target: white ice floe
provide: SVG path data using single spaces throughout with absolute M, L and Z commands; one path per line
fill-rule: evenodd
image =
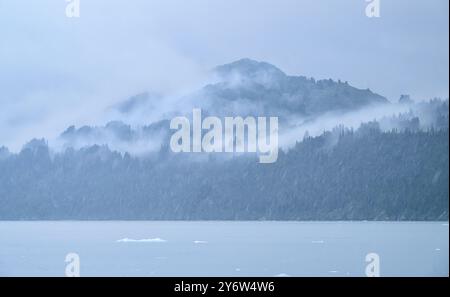
M 198 244 L 205 244 L 209 242 L 206 241 L 196 240 L 194 241 L 193 242 L 193 243 Z
M 166 240 L 160 238 L 156 238 L 140 239 L 136 239 L 124 238 L 116 241 L 119 242 L 133 242 L 150 243 L 159 243 L 166 242 Z
M 288 277 L 291 276 L 285 273 L 281 273 L 274 276 L 277 277 Z
M 436 248 L 435 251 L 441 251 L 441 249 L 440 248 Z

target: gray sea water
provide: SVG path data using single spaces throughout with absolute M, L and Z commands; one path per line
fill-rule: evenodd
M 448 223 L 442 222 L 192 222 L 183 221 L 169 222 L 156 221 L 146 222 L 141 221 L 81 222 L 69 221 L 57 222 L 43 221 L 9 222 L 0 222 L 0 276 L 65 276 L 66 258 L 67 253 L 76 253 L 80 258 L 80 276 L 365 276 L 366 254 L 375 253 L 380 257 L 380 276 L 449 276 L 449 234 Z

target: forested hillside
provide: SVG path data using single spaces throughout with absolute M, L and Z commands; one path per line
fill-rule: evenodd
M 106 146 L 95 146 L 79 150 L 68 149 L 64 153 L 52 154 L 44 141 L 32 141 L 18 154 L 11 154 L 5 149 L 0 150 L 0 219 L 161 219 L 302 220 L 439 220 L 448 219 L 449 175 L 449 154 L 448 129 L 421 131 L 400 131 L 382 132 L 376 123 L 369 123 L 354 131 L 339 127 L 318 137 L 308 137 L 286 152 L 281 152 L 278 161 L 273 164 L 259 164 L 253 156 L 242 156 L 225 160 L 214 154 L 195 159 L 185 155 L 175 155 L 164 149 L 157 153 L 143 158 L 112 152 Z

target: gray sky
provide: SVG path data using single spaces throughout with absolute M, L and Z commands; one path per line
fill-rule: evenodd
M 62 0 L 0 0 L 0 143 L 12 146 L 34 136 L 48 136 L 58 134 L 66 125 L 95 122 L 97 112 L 113 102 L 144 90 L 168 92 L 197 86 L 206 71 L 214 66 L 245 57 L 271 62 L 289 74 L 346 80 L 355 87 L 368 88 L 395 101 L 403 93 L 411 94 L 414 99 L 425 99 L 437 96 L 447 98 L 449 77 L 448 0 L 381 0 L 381 18 L 366 18 L 364 0 L 243 0 L 81 0 L 81 18 L 67 18 L 65 14 L 66 1 Z

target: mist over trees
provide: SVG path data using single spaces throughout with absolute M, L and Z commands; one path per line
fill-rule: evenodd
M 78 150 L 68 149 L 64 153 L 52 154 L 44 140 L 33 140 L 18 154 L 9 154 L 5 148 L 0 151 L 0 219 L 110 219 L 265 220 L 448 220 L 449 137 L 448 129 L 432 129 L 425 131 L 380 131 L 378 122 L 371 122 L 355 131 L 339 127 L 318 137 L 306 137 L 293 148 L 285 152 L 281 151 L 277 162 L 269 165 L 256 162 L 256 156 L 241 156 L 224 160 L 208 154 L 201 160 L 182 155 L 175 155 L 165 148 L 159 152 L 142 158 L 111 151 L 105 146 L 94 146 Z
M 449 182 L 449 100 L 437 99 L 416 103 L 404 94 L 395 106 L 385 98 L 370 91 L 353 88 L 346 82 L 289 76 L 271 64 L 245 59 L 218 67 L 214 70 L 221 80 L 206 86 L 192 96 L 199 99 L 206 115 L 276 115 L 280 117 L 280 136 L 291 141 L 279 151 L 277 163 L 261 164 L 253 154 L 175 154 L 168 148 L 170 111 L 165 118 L 136 127 L 119 119 L 97 127 L 87 126 L 67 128 L 60 136 L 56 148 L 43 139 L 33 139 L 17 153 L 0 146 L 0 220 L 59 219 L 120 220 L 321 220 L 448 220 Z M 143 93 L 113 107 L 119 114 L 134 118 L 155 110 L 160 95 Z M 382 116 L 374 120 L 373 106 L 378 106 Z M 357 127 L 341 124 L 350 117 Z

